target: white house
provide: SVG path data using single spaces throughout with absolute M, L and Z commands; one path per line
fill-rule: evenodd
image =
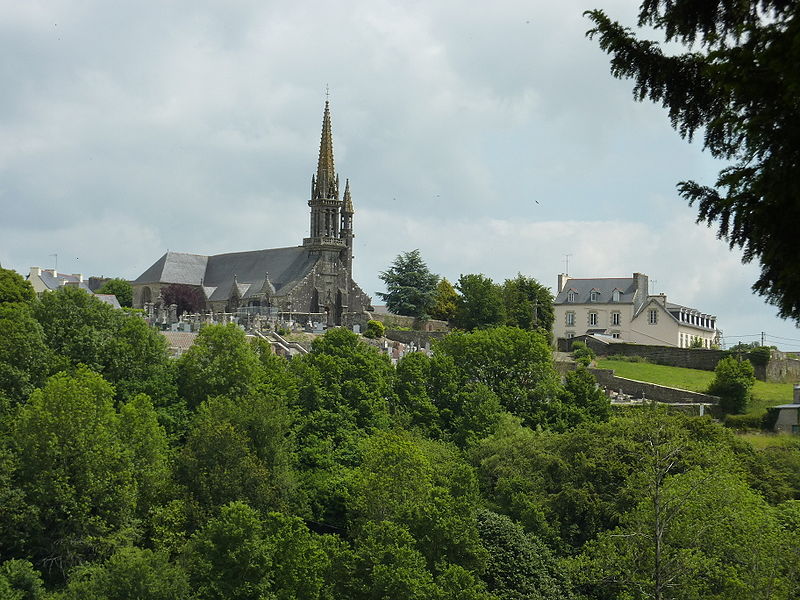
M 554 304 L 555 313 L 554 334 L 556 338 L 569 338 L 586 334 L 601 334 L 627 342 L 639 344 L 687 347 L 699 343 L 706 349 L 719 342 L 720 332 L 717 328 L 716 317 L 689 307 L 669 302 L 665 294 L 650 295 L 648 291 L 648 276 L 635 272 L 631 278 L 604 278 L 576 279 L 564 274 L 558 275 L 558 291 Z

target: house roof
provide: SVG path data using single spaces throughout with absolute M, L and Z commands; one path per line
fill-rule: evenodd
M 77 274 L 58 273 L 55 277 L 52 270 L 42 269 L 39 276 L 43 284 L 50 290 L 56 290 L 63 285 L 70 283 L 87 291 L 91 291 L 88 285 L 88 281 L 80 281 L 81 276 Z
M 116 296 L 112 294 L 93 294 L 96 298 L 105 303 L 108 304 L 114 308 L 120 309 L 121 306 Z
M 633 303 L 637 288 L 636 284 L 633 278 L 594 278 L 590 279 L 567 279 L 564 288 L 555 298 L 555 304 L 566 304 L 569 292 L 573 291 L 577 294 L 572 304 L 579 304 L 590 303 L 591 292 L 596 291 L 599 295 L 599 299 L 594 303 L 603 303 L 612 302 L 612 295 L 615 289 L 620 291 L 619 303 Z
M 168 252 L 135 280 L 133 284 L 160 283 L 176 283 L 203 286 L 209 299 L 227 299 L 233 290 L 235 276 L 239 296 L 243 298 L 257 294 L 262 290 L 268 273 L 270 282 L 276 293 L 280 295 L 286 292 L 299 280 L 309 273 L 317 259 L 303 246 L 231 253 L 208 256 L 172 252 Z
M 800 403 L 791 403 L 789 404 L 779 405 L 772 408 L 783 409 L 800 409 Z

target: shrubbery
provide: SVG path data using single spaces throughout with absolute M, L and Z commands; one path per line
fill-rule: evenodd
M 588 366 L 596 357 L 595 352 L 584 343 L 584 342 L 573 342 L 572 349 L 572 353 L 573 357 L 578 364 L 584 366 Z
M 385 327 L 383 323 L 379 321 L 373 320 L 369 320 L 363 334 L 365 338 L 366 337 L 372 339 L 384 337 L 385 333 Z
M 753 365 L 748 361 L 739 361 L 733 357 L 726 357 L 719 361 L 715 369 L 715 377 L 708 389 L 708 393 L 720 397 L 720 408 L 727 414 L 740 414 L 746 412 L 751 395 L 751 391 L 755 381 Z

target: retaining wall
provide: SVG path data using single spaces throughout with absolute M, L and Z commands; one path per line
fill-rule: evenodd
M 668 387 L 655 384 L 628 379 L 616 376 L 614 370 L 607 369 L 589 368 L 600 385 L 636 398 L 643 398 L 668 403 L 694 403 L 715 404 L 719 403 L 719 398 L 711 395 Z

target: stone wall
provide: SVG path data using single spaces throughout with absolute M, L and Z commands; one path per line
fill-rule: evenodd
M 696 349 L 624 343 L 605 343 L 590 336 L 586 337 L 582 336 L 567 340 L 559 339 L 559 350 L 569 351 L 572 341 L 583 341 L 599 356 L 603 357 L 617 355 L 641 357 L 652 363 L 664 365 L 713 371 L 720 360 L 727 355 L 727 351 L 710 349 Z
M 414 317 L 390 314 L 383 314 L 371 313 L 370 319 L 382 322 L 387 329 L 395 329 L 406 328 L 419 331 L 434 332 L 445 332 L 449 331 L 449 322 L 431 319 L 422 321 Z
M 384 335 L 387 339 L 407 344 L 414 343 L 417 348 L 430 348 L 435 340 L 442 339 L 448 332 L 428 331 L 414 331 L 387 329 Z
M 787 383 L 800 382 L 800 359 L 790 357 L 785 353 L 773 350 L 768 364 L 764 367 L 756 367 L 756 376 L 760 379 L 769 382 Z M 763 379 L 758 375 L 761 375 L 760 371 L 763 371 Z
M 718 397 L 700 393 L 672 388 L 655 384 L 628 379 L 616 376 L 614 370 L 607 369 L 589 368 L 597 380 L 599 385 L 618 391 L 635 398 L 643 398 L 668 403 L 695 403 L 718 404 Z

